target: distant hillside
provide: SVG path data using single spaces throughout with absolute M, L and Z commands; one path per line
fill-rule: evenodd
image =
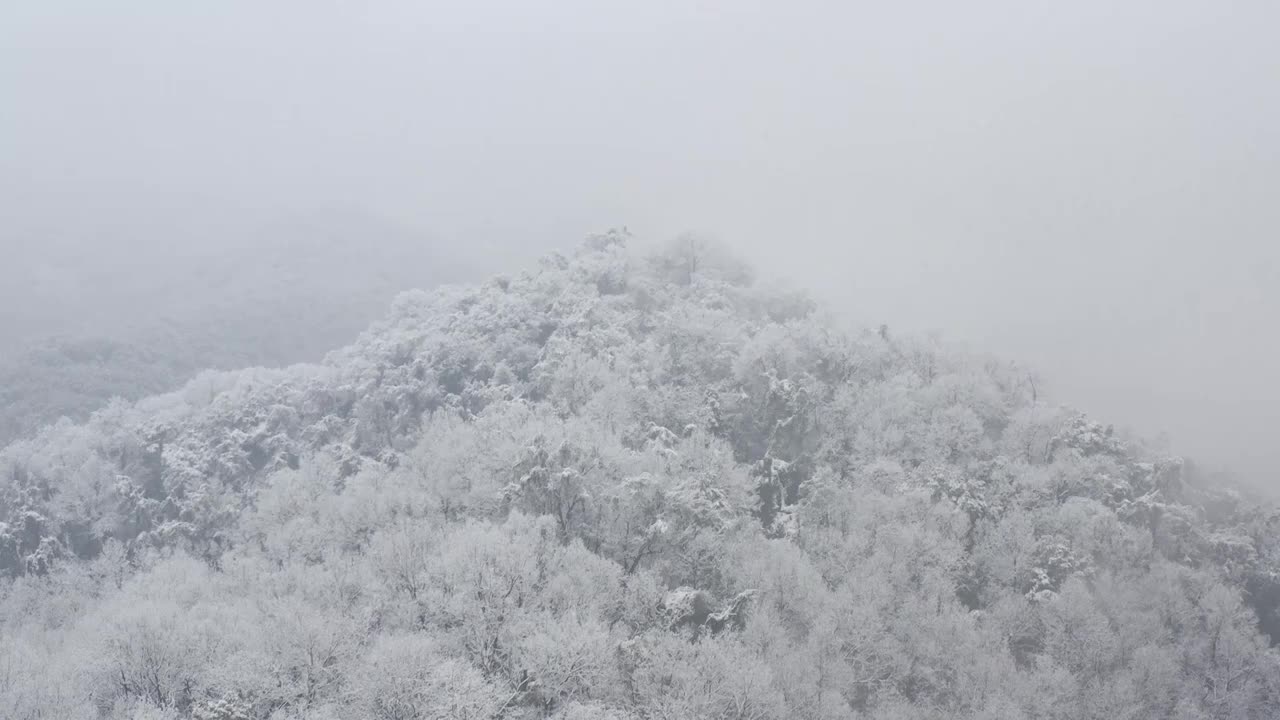
M 47 314 L 45 332 L 10 323 L 12 343 L 0 349 L 0 444 L 31 433 L 65 414 L 78 422 L 116 396 L 131 400 L 176 389 L 204 368 L 231 369 L 319 360 L 328 350 L 351 341 L 402 290 L 474 277 L 464 253 L 441 257 L 439 243 L 363 219 L 323 225 L 291 223 L 241 229 L 222 240 L 186 237 L 173 244 L 115 238 L 117 250 L 55 247 L 26 258 L 26 300 L 10 309 Z M 81 255 L 90 251 L 113 259 L 99 264 Z
M 1044 404 L 1019 368 L 890 331 L 847 332 L 800 293 L 766 290 L 750 270 L 713 246 L 687 240 L 649 257 L 632 252 L 623 233 L 593 237 L 571 256 L 551 254 L 534 271 L 399 296 L 385 318 L 319 364 L 201 374 L 173 393 L 107 406 L 81 424 L 62 422 L 0 453 L 0 717 L 251 719 L 347 718 L 770 719 L 1276 718 L 1280 710 L 1280 510 L 1231 489 L 1208 486 L 1187 460 L 1155 452 L 1070 409 Z

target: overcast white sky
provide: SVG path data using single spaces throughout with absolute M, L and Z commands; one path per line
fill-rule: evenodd
M 294 213 L 356 212 L 421 229 L 449 246 L 539 249 L 570 244 L 587 232 L 623 224 L 649 238 L 698 229 L 739 247 L 766 270 L 806 285 L 868 323 L 943 331 L 947 337 L 1036 366 L 1050 379 L 1057 398 L 1151 434 L 1168 430 L 1179 449 L 1268 475 L 1280 462 L 1280 335 L 1280 197 L 1280 4 L 1270 0 L 867 2 L 646 1 L 436 2 L 41 0 L 0 6 L 0 216 L 4 245 L 44 242 L 49 232 L 93 242 L 98 218 Z M 495 256 L 494 272 L 512 263 Z

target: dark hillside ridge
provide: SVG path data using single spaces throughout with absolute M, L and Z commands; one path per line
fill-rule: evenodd
M 401 290 L 439 284 L 446 279 L 480 277 L 463 256 L 441 257 L 439 242 L 366 218 L 336 217 L 326 224 L 296 221 L 192 230 L 178 223 L 135 231 L 174 234 L 171 243 L 147 243 L 119 230 L 118 244 L 134 251 L 111 254 L 94 247 L 54 246 L 17 261 L 8 291 L 15 305 L 48 315 L 45 332 L 22 331 L 22 323 L 0 316 L 0 386 L 0 446 L 27 436 L 64 416 L 81 423 L 115 397 L 132 401 L 177 389 L 205 368 L 226 370 L 319 361 L 325 353 L 356 338 Z M 95 265 L 94 253 L 111 256 Z

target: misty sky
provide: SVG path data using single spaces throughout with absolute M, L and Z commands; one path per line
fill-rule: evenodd
M 867 324 L 927 330 L 1040 368 L 1059 399 L 1152 435 L 1167 430 L 1180 450 L 1274 477 L 1280 422 L 1280 237 L 1280 4 L 1270 0 L 1075 2 L 501 2 L 67 2 L 5 2 L 0 14 L 0 249 L 11 253 L 59 238 L 116 254 L 130 251 L 113 223 L 150 242 L 199 238 L 208 219 L 350 212 L 417 229 L 447 247 L 494 248 L 493 271 L 519 266 L 533 253 L 618 224 L 653 239 L 696 229 L 740 248 L 768 274 L 803 284 Z M 166 217 L 164 238 L 145 237 L 152 215 Z

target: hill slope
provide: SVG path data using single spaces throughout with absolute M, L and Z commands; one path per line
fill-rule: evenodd
M 107 407 L 79 426 L 66 421 L 0 452 L 0 673 L 0 717 L 300 718 L 1269 718 L 1280 712 L 1280 657 L 1265 633 L 1280 637 L 1280 514 L 1234 492 L 1203 487 L 1189 462 L 1156 455 L 1070 410 L 1043 405 L 1018 369 L 908 338 L 843 332 L 802 296 L 759 289 L 743 266 L 691 243 L 642 259 L 612 232 L 517 277 L 400 296 L 388 317 L 319 365 L 202 374 L 177 393 Z
M 403 289 L 436 285 L 448 277 L 469 277 L 464 257 L 442 258 L 439 244 L 400 228 L 358 218 L 328 218 L 328 225 L 295 221 L 208 228 L 192 236 L 182 225 L 126 228 L 150 239 L 150 244 L 119 228 L 102 249 L 85 240 L 42 247 L 38 241 L 58 235 L 32 232 L 32 248 L 6 268 L 5 309 L 20 316 L 0 319 L 0 445 L 24 437 L 64 415 L 81 422 L 115 396 L 131 400 L 174 390 L 204 369 L 314 362 L 332 348 L 348 342 L 383 312 L 392 298 Z M 43 333 L 34 330 L 23 313 L 42 323 Z M 168 244 L 154 237 L 172 237 Z

